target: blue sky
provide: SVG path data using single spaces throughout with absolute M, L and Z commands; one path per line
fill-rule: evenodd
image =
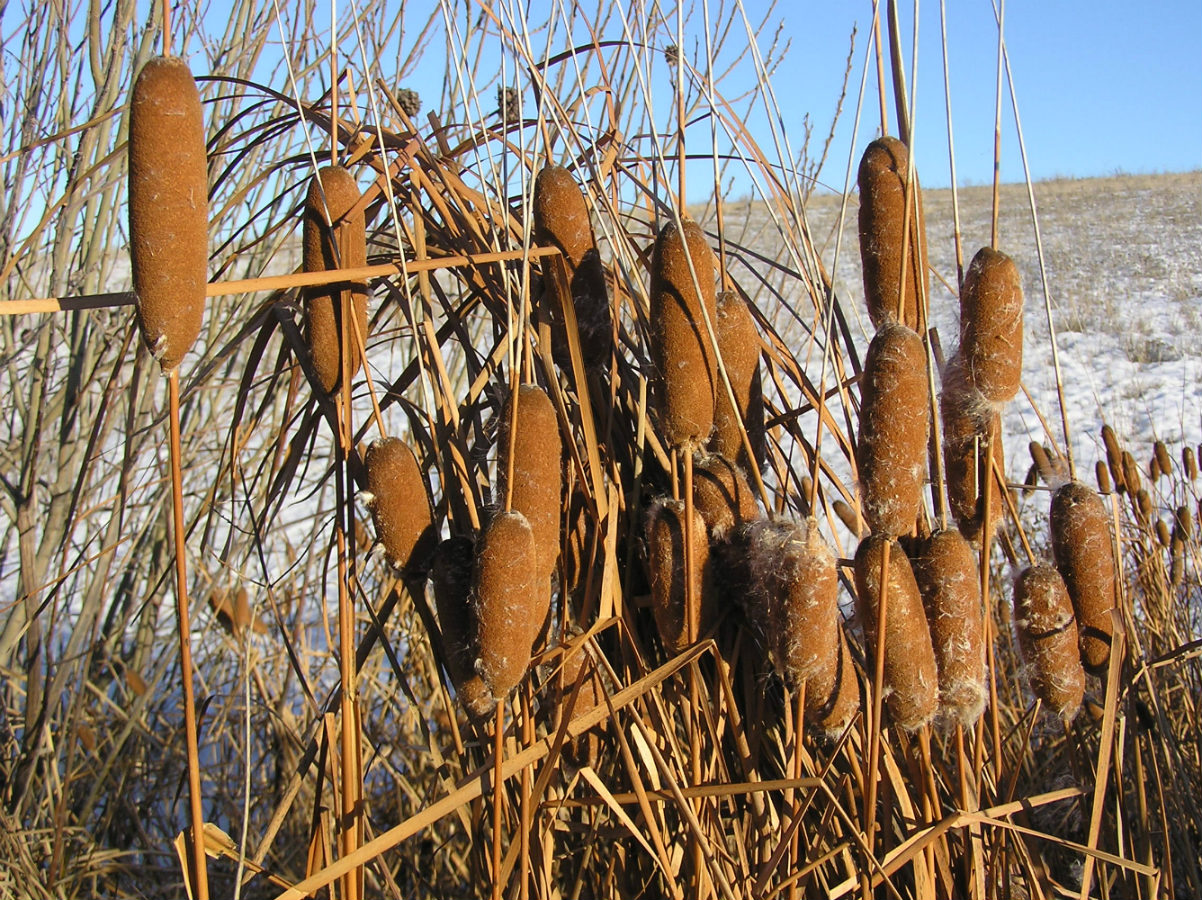
M 1202 169 L 1202 4 L 1195 0 L 1158 0 L 1141 4 L 1111 0 L 1009 0 L 1005 10 L 1005 33 L 1030 165 L 1035 178 Z M 946 4 L 957 178 L 961 184 L 991 181 L 998 30 L 990 0 L 951 0 Z M 786 112 L 786 126 L 808 109 L 817 124 L 829 121 L 844 62 L 851 22 L 859 24 L 855 78 L 859 73 L 871 21 L 871 2 L 799 3 L 777 6 L 793 39 L 792 51 L 775 83 L 797 85 L 795 112 Z M 950 184 L 938 1 L 925 0 L 920 12 L 916 132 L 917 162 L 925 185 L 932 187 Z M 1002 179 L 1020 181 L 1023 174 L 1008 96 L 1003 112 Z M 823 180 L 841 188 L 851 135 L 852 115 L 845 114 Z M 857 147 L 862 148 L 874 133 L 879 117 L 874 78 L 870 80 Z M 901 18 L 908 77 L 913 5 L 903 0 Z M 858 81 L 851 85 L 848 114 L 853 109 Z

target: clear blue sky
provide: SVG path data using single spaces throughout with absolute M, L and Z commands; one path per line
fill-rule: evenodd
M 1030 165 L 1034 178 L 1191 170 L 1202 168 L 1202 4 L 1197 0 L 1155 0 L 1146 4 L 1108 0 L 1010 0 L 1005 7 L 1005 35 Z M 809 111 L 817 129 L 829 121 L 847 50 L 847 37 L 853 22 L 859 25 L 854 81 L 824 180 L 840 188 L 846 165 L 858 78 L 872 16 L 870 0 L 851 3 L 794 2 L 776 7 L 793 39 L 792 51 L 774 83 L 798 86 L 790 94 L 795 109 L 786 112 L 786 126 Z M 992 179 L 994 105 L 997 55 L 997 26 L 990 0 L 948 0 L 947 19 L 953 119 L 958 182 L 983 183 Z M 920 176 L 929 188 L 950 184 L 938 1 L 926 0 L 920 4 L 918 93 L 915 142 Z M 1008 96 L 1003 112 L 1002 179 L 1021 181 L 1023 174 Z M 879 116 L 874 77 L 870 79 L 857 146 L 862 149 L 878 127 Z M 900 3 L 908 79 L 914 4 Z M 764 4 L 749 0 L 748 10 Z

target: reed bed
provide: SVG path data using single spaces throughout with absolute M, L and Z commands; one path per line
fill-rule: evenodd
M 0 300 L 53 295 L 58 312 L 3 314 L 7 436 L 1 578 L 10 585 L 0 644 L 0 896 L 179 896 L 197 877 L 186 863 L 188 753 L 204 772 L 197 798 L 213 896 L 776 897 L 1187 896 L 1202 892 L 1198 493 L 1194 449 L 1165 440 L 1152 478 L 1112 427 L 1094 443 L 1109 485 L 1087 499 L 1095 558 L 1058 511 L 1094 462 L 1062 455 L 1068 436 L 1048 429 L 1025 497 L 1000 458 L 998 406 L 1031 403 L 1009 383 L 988 391 L 954 368 L 1015 338 L 986 323 L 937 370 L 921 193 L 899 138 L 876 142 L 861 173 L 881 168 L 889 215 L 871 212 L 849 233 L 885 248 L 877 341 L 905 344 L 894 357 L 853 327 L 865 300 L 833 290 L 803 215 L 822 152 L 762 142 L 744 129 L 753 108 L 778 112 L 758 21 L 740 5 L 649 18 L 570 5 L 537 22 L 513 4 L 402 12 L 371 5 L 322 33 L 316 4 L 288 12 L 237 0 L 217 31 L 205 15 L 171 25 L 200 77 L 208 170 L 207 307 L 192 342 L 143 345 L 122 260 L 150 225 L 124 226 L 126 97 L 161 29 L 124 0 L 78 45 L 38 45 L 63 65 L 24 68 L 13 84 L 39 127 L 5 115 L 7 210 L 46 190 L 45 215 L 0 216 Z M 170 524 L 160 362 L 178 373 L 183 527 Z M 188 736 L 171 583 L 186 558 L 197 735 Z M 871 37 L 856 36 L 848 69 L 901 73 L 883 21 L 878 70 Z M 762 219 L 739 218 L 721 187 L 737 165 L 753 177 Z M 414 73 L 438 56 L 451 61 L 443 91 L 416 97 Z M 1081 593 L 1099 565 L 1114 585 L 1100 605 Z M 283 33 L 288 60 L 266 51 L 267 35 Z

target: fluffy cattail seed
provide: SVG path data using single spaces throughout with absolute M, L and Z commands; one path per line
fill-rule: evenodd
M 724 385 L 719 378 L 716 384 L 715 428 L 709 444 L 711 450 L 737 462 L 745 470 L 751 470 L 740 432 L 740 422 L 746 430 L 752 453 L 758 465 L 762 467 L 764 459 L 765 427 L 761 377 L 759 367 L 761 348 L 759 334 L 747 304 L 737 292 L 724 291 L 717 294 L 717 312 L 715 331 L 721 357 L 734 393 L 736 405 L 732 407 Z
M 375 442 L 368 449 L 365 460 L 367 490 L 371 496 L 367 505 L 389 562 L 409 575 L 424 575 L 438 539 L 434 525 L 426 481 L 412 449 L 400 438 L 390 437 Z
M 710 538 L 715 541 L 724 541 L 735 527 L 751 521 L 759 514 L 755 498 L 742 471 L 725 457 L 715 453 L 696 457 L 694 462 L 693 481 L 694 508 L 698 511 L 706 525 Z
M 996 404 L 1007 402 L 1016 395 L 1021 379 L 1023 331 L 1023 296 L 1019 274 L 1012 260 L 1005 254 L 987 247 L 977 252 L 965 274 L 961 297 L 961 355 L 964 361 L 966 374 L 975 388 L 990 402 Z
M 916 178 L 911 205 L 911 223 L 907 230 L 904 222 L 906 185 L 908 176 L 909 154 L 906 145 L 894 137 L 886 136 L 872 142 L 865 151 L 858 172 L 859 197 L 859 236 L 865 295 L 871 322 L 878 328 L 887 321 L 898 321 L 899 297 L 904 304 L 903 324 L 920 333 L 925 330 L 925 320 L 919 316 L 919 309 L 925 310 L 928 285 L 926 266 L 926 245 L 921 193 Z M 908 231 L 909 243 L 905 276 L 904 298 L 901 299 L 903 242 Z M 916 227 L 918 240 L 913 239 Z
M 303 267 L 306 272 L 363 267 L 367 264 L 364 210 L 355 208 L 360 198 L 358 187 L 349 171 L 339 166 L 326 166 L 311 181 L 305 206 L 302 242 Z M 349 306 L 356 326 L 344 336 L 350 351 L 350 376 L 358 371 L 361 361 L 361 342 L 366 342 L 368 325 L 366 282 L 348 281 L 307 288 L 304 293 L 307 313 L 307 340 L 320 386 L 327 393 L 333 393 L 341 384 L 344 303 Z
M 1113 635 L 1111 611 L 1116 605 L 1115 562 L 1106 508 L 1100 497 L 1081 482 L 1070 482 L 1055 492 L 1051 505 L 1050 520 L 1053 552 L 1056 566 L 1064 580 L 1075 614 L 1080 637 L 1081 657 L 1086 668 L 1092 672 L 1104 672 L 1109 659 Z
M 879 330 L 869 346 L 863 373 L 858 445 L 856 457 L 863 500 L 863 515 L 871 531 L 896 536 L 907 533 L 913 528 L 921 504 L 926 465 L 929 419 L 926 397 L 925 355 L 921 339 L 910 328 L 887 321 Z
M 653 253 L 650 304 L 651 351 L 656 368 L 661 424 L 667 443 L 674 448 L 697 446 L 708 439 L 714 423 L 716 364 L 714 350 L 706 329 L 705 316 L 712 323 L 716 321 L 714 259 L 702 229 L 693 220 L 685 219 L 680 228 L 672 221 L 663 227 L 656 241 Z
M 129 165 L 129 224 L 133 283 L 137 301 L 138 319 L 144 341 L 165 373 L 174 370 L 194 343 L 202 325 L 207 279 L 208 245 L 208 182 L 203 114 L 197 88 L 186 63 L 180 58 L 163 56 L 150 59 L 136 77 L 130 98 Z
M 1060 717 L 1070 721 L 1081 707 L 1084 691 L 1084 673 L 1078 653 L 1077 627 L 1067 589 L 1058 571 L 1049 565 L 1034 565 L 1025 570 L 1016 581 L 1014 597 L 1014 617 L 1020 650 L 1029 667 L 1029 678 L 1033 692 Z
M 914 574 L 923 600 L 937 662 L 941 715 L 966 727 L 975 723 L 984 709 L 987 697 L 983 610 L 976 559 L 966 539 L 957 530 L 937 530 L 920 542 L 913 561 Z
M 475 668 L 475 661 L 478 657 L 476 612 L 470 601 L 474 548 L 470 538 L 454 537 L 441 542 L 433 555 L 430 574 L 444 650 L 447 657 L 444 662 L 458 697 L 473 716 L 484 717 L 495 708 L 495 700 Z
M 669 653 L 678 653 L 689 645 L 691 635 L 700 635 L 704 616 L 702 608 L 712 594 L 709 571 L 709 545 L 704 522 L 697 510 L 693 509 L 692 546 L 692 572 L 686 572 L 685 546 L 686 534 L 684 501 L 661 499 L 653 503 L 648 515 L 646 537 L 650 574 L 652 609 L 662 642 Z M 686 579 L 691 574 L 691 584 L 693 601 L 691 609 L 686 609 Z
M 498 497 L 503 498 L 510 493 L 510 506 L 524 515 L 534 533 L 538 575 L 550 577 L 559 558 L 563 451 L 556 411 L 546 392 L 536 385 L 520 385 L 515 420 L 511 403 L 506 402 L 501 412 L 502 428 L 498 459 Z M 511 453 L 513 465 L 513 481 L 509 480 L 508 467 Z
M 980 395 L 963 377 L 959 358 L 953 358 L 944 373 L 944 386 L 940 398 L 947 491 L 950 510 L 964 536 L 971 541 L 980 542 L 986 534 L 992 535 L 1000 520 L 1003 504 L 1000 492 L 1004 487 L 998 478 L 994 478 L 988 527 L 984 522 L 984 489 L 990 468 L 987 459 L 991 432 L 994 436 L 994 460 L 998 468 L 1004 470 L 999 413 L 983 403 Z
M 870 660 L 882 649 L 882 636 L 878 635 L 878 621 L 882 588 L 882 564 L 885 559 L 885 546 L 889 547 L 887 574 L 886 627 L 884 637 L 884 687 L 888 709 L 893 720 L 905 730 L 915 730 L 930 721 L 936 711 L 938 699 L 938 680 L 936 660 L 920 594 L 907 556 L 896 541 L 884 534 L 875 534 L 861 541 L 855 556 L 855 573 L 857 613 L 863 626 Z
M 525 516 L 516 510 L 494 514 L 479 538 L 472 582 L 472 595 L 478 626 L 477 642 L 479 655 L 475 667 L 495 699 L 502 699 L 523 679 L 530 662 L 532 631 L 531 622 L 539 616 L 536 608 L 541 602 L 536 565 L 537 555 L 533 531 Z
M 835 683 L 839 659 L 839 639 L 838 575 L 834 556 L 822 536 L 816 519 L 810 516 L 803 528 L 795 529 L 793 537 L 781 548 L 776 560 L 776 575 L 784 586 L 779 655 L 785 680 L 794 690 L 812 679 L 822 685 Z M 761 566 L 770 560 L 760 560 Z

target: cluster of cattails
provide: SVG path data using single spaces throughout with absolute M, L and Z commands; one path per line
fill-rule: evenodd
M 922 335 L 926 320 L 927 286 L 921 193 L 911 175 L 908 148 L 894 137 L 875 140 L 864 153 L 859 172 L 860 201 L 859 232 L 866 302 L 876 333 L 867 352 L 861 384 L 860 422 L 856 453 L 863 521 L 867 531 L 855 555 L 856 610 L 864 631 L 871 666 L 880 665 L 884 697 L 892 722 L 910 731 L 928 724 L 937 714 L 947 721 L 969 726 L 982 714 L 986 696 L 983 608 L 973 551 L 960 532 L 941 530 L 921 538 L 910 537 L 924 527 L 922 493 L 926 480 L 931 415 L 927 354 Z M 977 476 L 977 465 L 964 472 L 960 450 L 967 442 L 974 453 L 985 449 L 975 437 L 982 412 L 994 413 L 976 394 L 971 410 L 954 400 L 956 421 L 947 462 L 948 494 L 958 523 L 976 512 L 959 499 L 961 485 Z M 856 537 L 865 532 L 853 511 L 845 502 L 835 509 Z M 945 387 L 943 405 L 945 423 L 949 396 Z

